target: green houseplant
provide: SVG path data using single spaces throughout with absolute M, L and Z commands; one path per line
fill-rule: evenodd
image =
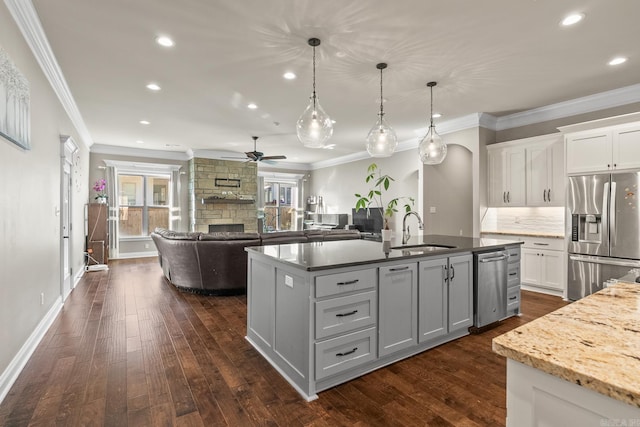
M 357 193 L 355 195 L 357 199 L 355 209 L 357 210 L 370 208 L 373 203 L 383 208 L 384 224 L 384 229 L 389 231 L 389 220 L 395 212 L 398 212 L 398 207 L 401 201 L 405 200 L 404 208 L 405 212 L 410 212 L 414 204 L 414 198 L 405 196 L 393 198 L 385 205 L 384 202 L 384 193 L 390 189 L 391 182 L 395 181 L 392 177 L 387 174 L 383 174 L 375 162 L 368 166 L 365 182 L 373 185 L 365 196 Z

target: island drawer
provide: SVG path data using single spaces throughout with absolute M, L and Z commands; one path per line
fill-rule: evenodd
M 367 329 L 320 342 L 315 344 L 315 360 L 316 380 L 324 378 L 358 366 L 362 364 L 376 359 L 376 350 L 377 346 L 376 333 L 376 328 L 372 327 Z
M 509 263 L 507 271 L 507 280 L 508 280 L 507 284 L 508 288 L 515 287 L 513 286 L 518 286 L 521 284 L 520 271 L 520 263 Z
M 319 301 L 315 303 L 315 335 L 316 339 L 325 338 L 332 335 L 349 332 L 353 330 L 375 324 L 377 316 L 377 305 L 376 290 L 362 293 Z
M 520 304 L 520 286 L 517 287 L 509 288 L 507 292 L 507 310 L 508 314 L 512 312 L 512 310 L 519 308 Z
M 315 282 L 315 296 L 318 298 L 354 291 L 367 289 L 375 287 L 377 280 L 377 269 L 366 269 L 326 275 L 316 277 Z
M 521 255 L 520 245 L 516 246 L 518 247 L 510 247 L 506 248 L 507 251 L 509 256 L 508 261 L 508 263 L 520 263 Z

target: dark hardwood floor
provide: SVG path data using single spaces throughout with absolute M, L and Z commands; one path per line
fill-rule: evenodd
M 471 335 L 402 361 L 321 393 L 318 400 L 308 403 L 244 340 L 246 328 L 246 297 L 208 297 L 179 292 L 164 280 L 156 258 L 111 261 L 109 272 L 87 272 L 0 406 L 0 426 L 46 425 L 171 426 L 242 426 L 259 425 L 282 426 L 334 426 L 338 425 L 375 426 L 497 426 L 504 425 L 506 413 L 506 359 L 491 352 L 491 338 L 565 305 L 560 298 L 523 291 L 521 317 L 508 319 L 497 327 L 481 334 Z

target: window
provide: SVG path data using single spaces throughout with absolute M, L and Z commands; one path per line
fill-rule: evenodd
M 120 237 L 139 237 L 148 236 L 157 226 L 169 229 L 170 209 L 171 179 L 170 175 L 118 174 L 119 227 Z

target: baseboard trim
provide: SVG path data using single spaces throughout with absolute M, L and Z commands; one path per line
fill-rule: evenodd
M 17 379 L 22 370 L 35 350 L 63 307 L 62 298 L 58 297 L 52 306 L 40 322 L 0 377 L 0 403 L 4 400 L 10 389 Z

